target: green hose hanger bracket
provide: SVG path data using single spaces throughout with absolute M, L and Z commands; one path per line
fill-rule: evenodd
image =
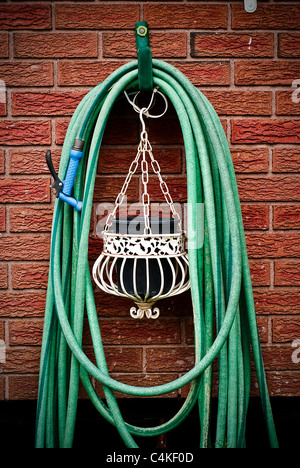
M 149 32 L 149 28 L 147 22 L 142 21 L 137 23 L 135 27 L 136 43 L 138 59 L 138 70 L 139 88 L 141 92 L 153 92 L 153 80 L 152 57 L 152 53 L 150 47 Z

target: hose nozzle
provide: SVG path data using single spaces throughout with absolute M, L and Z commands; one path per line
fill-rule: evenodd
M 56 197 L 67 203 L 73 207 L 78 211 L 82 211 L 83 201 L 77 201 L 71 194 L 80 160 L 82 158 L 83 154 L 84 141 L 79 139 L 75 139 L 73 146 L 70 152 L 70 159 L 65 179 L 64 181 L 61 181 L 56 172 L 53 165 L 51 156 L 51 152 L 49 149 L 46 154 L 46 161 L 51 174 L 54 179 L 54 182 L 52 186 L 56 191 Z

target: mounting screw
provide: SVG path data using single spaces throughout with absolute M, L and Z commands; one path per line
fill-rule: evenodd
M 147 27 L 145 26 L 139 26 L 137 29 L 137 34 L 142 37 L 146 36 L 146 35 L 148 31 Z

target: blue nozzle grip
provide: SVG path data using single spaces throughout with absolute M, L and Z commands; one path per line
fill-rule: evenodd
M 74 197 L 71 196 L 72 187 L 73 188 L 76 175 L 80 160 L 83 156 L 83 152 L 73 148 L 70 152 L 70 160 L 65 178 L 63 182 L 63 187 L 58 196 L 63 201 L 74 207 L 77 211 L 81 211 L 83 203 L 81 201 L 77 201 Z
M 72 188 L 73 188 L 76 175 L 80 160 L 84 153 L 77 150 L 72 149 L 70 152 L 70 160 L 63 186 L 63 192 L 67 195 L 71 195 Z
M 83 203 L 82 201 L 78 201 L 73 197 L 66 195 L 62 192 L 60 192 L 59 197 L 61 200 L 67 203 L 77 210 L 79 213 L 82 209 Z

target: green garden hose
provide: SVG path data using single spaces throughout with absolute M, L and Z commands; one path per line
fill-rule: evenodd
M 194 321 L 195 343 L 195 365 L 188 373 L 167 384 L 147 388 L 128 385 L 111 378 L 108 371 L 95 304 L 88 260 L 88 249 L 91 213 L 98 156 L 105 128 L 113 106 L 125 90 L 138 90 L 138 62 L 133 61 L 120 68 L 88 93 L 80 103 L 71 120 L 62 150 L 59 177 L 63 180 L 68 168 L 70 150 L 76 139 L 84 140 L 85 144 L 74 187 L 74 198 L 83 201 L 81 213 L 58 198 L 55 205 L 52 230 L 50 267 L 41 357 L 36 426 L 36 448 L 72 447 L 76 421 L 79 381 L 81 380 L 92 402 L 103 417 L 117 428 L 127 448 L 138 448 L 134 438 L 156 436 L 174 429 L 186 418 L 198 401 L 201 432 L 200 448 L 217 447 L 245 448 L 246 418 L 250 394 L 250 353 L 252 348 L 263 411 L 271 448 L 278 446 L 262 358 L 237 185 L 228 144 L 220 121 L 212 106 L 199 90 L 178 70 L 165 62 L 153 59 L 153 81 L 172 103 L 177 113 L 183 133 L 187 167 L 188 189 L 188 231 L 196 232 L 196 205 L 204 202 L 205 231 L 203 248 L 188 250 Z M 133 426 L 124 421 L 113 391 L 140 397 L 159 396 L 176 390 L 192 382 L 189 394 L 179 412 L 169 421 L 159 426 L 148 428 Z M 217 420 L 214 443 L 211 436 L 212 362 L 218 358 L 219 391 Z M 85 311 L 88 319 L 96 361 L 95 366 L 82 350 L 83 322 Z M 91 380 L 92 376 L 103 385 L 105 401 L 99 399 Z M 215 323 L 217 331 L 214 338 Z

